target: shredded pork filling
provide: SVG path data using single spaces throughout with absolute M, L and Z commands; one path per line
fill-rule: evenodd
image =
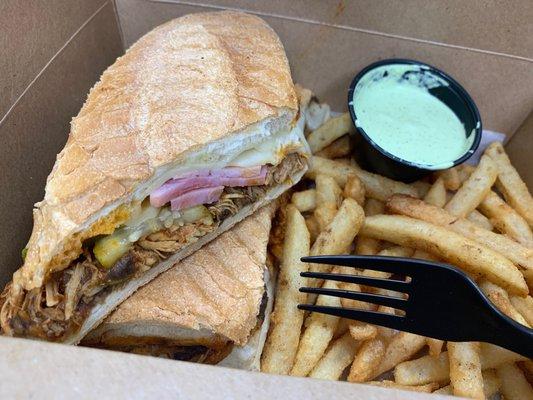
M 174 225 L 139 239 L 128 252 L 124 255 L 109 269 L 102 268 L 87 245 L 82 255 L 67 268 L 52 275 L 44 286 L 24 293 L 22 304 L 12 304 L 11 283 L 6 287 L 0 298 L 2 305 L 0 313 L 0 325 L 5 334 L 16 336 L 30 336 L 50 340 L 59 340 L 80 327 L 94 305 L 102 301 L 114 286 L 141 274 L 187 245 L 196 241 L 201 237 L 215 229 L 223 220 L 235 214 L 246 205 L 253 203 L 264 197 L 270 187 L 286 181 L 291 174 L 304 168 L 305 162 L 303 157 L 295 153 L 287 156 L 279 165 L 269 168 L 265 185 L 245 187 L 226 187 L 219 200 L 208 208 L 215 222 L 209 226 L 199 221 L 180 226 Z

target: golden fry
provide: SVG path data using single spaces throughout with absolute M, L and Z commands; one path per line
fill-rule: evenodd
M 377 336 L 378 332 L 377 328 L 375 326 L 365 323 L 354 323 L 349 326 L 349 332 L 352 338 L 355 340 L 361 341 L 366 340 L 373 339 Z
M 324 355 L 310 373 L 308 377 L 320 379 L 338 380 L 344 371 L 353 361 L 356 350 L 358 346 L 357 342 L 355 342 L 348 332 L 333 342 Z
M 300 273 L 308 270 L 308 264 L 301 262 L 300 258 L 309 254 L 310 246 L 310 236 L 303 217 L 293 205 L 289 204 L 286 209 L 287 217 L 285 239 L 282 260 L 279 273 L 275 299 L 275 304 L 271 319 L 270 331 L 262 354 L 261 371 L 279 374 L 288 374 L 292 366 L 297 350 L 300 337 L 300 330 L 303 322 L 304 312 L 298 309 L 297 305 L 305 302 L 307 294 L 299 292 L 299 288 L 306 285 L 307 278 L 300 277 Z
M 443 345 L 444 345 L 444 341 L 439 339 L 431 338 L 426 338 L 426 343 L 427 341 L 429 355 L 433 357 L 437 357 L 441 354 Z
M 395 381 L 401 384 L 410 385 L 420 385 L 434 382 L 445 383 L 449 381 L 449 373 L 450 375 L 449 365 L 448 352 L 442 352 L 439 356 L 433 357 L 429 355 L 410 361 L 405 361 L 395 366 L 394 375 Z
M 437 177 L 442 179 L 446 189 L 450 190 L 455 191 L 461 186 L 461 181 L 456 167 L 436 172 Z
M 494 227 L 490 220 L 478 211 L 477 210 L 473 210 L 466 218 L 473 223 L 480 227 L 489 231 L 493 231 Z
M 444 185 L 444 181 L 442 178 L 438 178 L 431 187 L 427 193 L 424 197 L 424 202 L 439 207 L 443 207 L 446 203 L 446 189 Z
M 328 146 L 314 154 L 318 156 L 331 159 L 349 156 L 353 150 L 353 145 L 351 136 L 348 134 L 346 134 L 337 139 Z
M 485 155 L 481 157 L 479 165 L 469 178 L 463 184 L 452 198 L 445 206 L 445 210 L 454 216 L 465 217 L 477 207 L 487 195 L 495 181 L 498 175 L 497 167 L 490 157 Z
M 530 327 L 533 326 L 533 299 L 531 296 L 523 297 L 515 296 L 511 296 L 510 299 L 511 303 L 514 307 L 523 317 Z
M 505 399 L 506 400 L 516 400 L 533 399 L 533 389 L 531 385 L 527 380 L 520 368 L 513 364 L 504 364 L 497 368 L 496 372 L 501 384 L 501 391 Z
M 452 389 L 454 395 L 459 396 L 477 399 L 484 399 L 483 384 L 483 380 L 481 370 L 480 354 L 479 343 L 473 342 L 448 342 L 448 354 L 450 365 L 450 380 Z
M 302 191 L 293 193 L 291 201 L 297 208 L 301 212 L 306 212 L 314 210 L 316 206 L 316 189 L 309 189 Z
M 528 288 L 522 275 L 515 265 L 502 255 L 474 241 L 445 228 L 422 221 L 402 216 L 379 215 L 366 218 L 361 231 L 362 235 L 430 252 L 478 277 L 483 277 L 494 282 L 506 289 L 509 293 L 523 295 L 528 294 Z
M 496 183 L 496 187 L 504 196 L 508 204 L 518 212 L 528 223 L 533 228 L 533 199 L 525 183 L 511 163 L 501 143 L 495 141 L 486 149 L 485 154 L 489 156 L 495 163 L 498 173 L 498 178 Z
M 347 178 L 346 184 L 344 188 L 343 195 L 346 198 L 352 198 L 358 202 L 362 207 L 365 202 L 365 189 L 361 181 L 357 175 L 352 175 Z
M 350 382 L 364 382 L 372 378 L 373 374 L 373 371 L 377 369 L 385 353 L 385 344 L 383 340 L 379 338 L 374 338 L 363 343 L 357 353 L 352 364 L 347 380 Z
M 320 233 L 320 227 L 318 222 L 314 216 L 310 216 L 306 218 L 306 225 L 310 234 L 311 242 L 311 243 L 315 243 L 314 242 Z
M 354 133 L 355 130 L 349 113 L 345 113 L 339 116 L 331 118 L 328 120 L 318 128 L 309 134 L 307 138 L 312 153 L 314 154 L 323 149 L 331 144 L 337 139 L 347 133 Z
M 488 281 L 483 281 L 478 285 L 483 292 L 496 307 L 505 314 L 516 321 L 525 326 L 529 327 L 529 325 L 524 318 L 515 308 L 512 304 L 506 291 L 500 287 Z

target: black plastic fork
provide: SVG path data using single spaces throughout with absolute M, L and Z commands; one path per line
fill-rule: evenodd
M 299 309 L 352 319 L 442 340 L 459 342 L 468 341 L 479 341 L 492 343 L 533 359 L 533 331 L 509 318 L 496 308 L 486 297 L 471 278 L 453 266 L 417 259 L 392 257 L 339 255 L 340 256 L 311 256 L 302 258 L 303 262 L 344 266 L 386 272 L 411 279 L 383 279 L 359 275 L 313 272 L 302 272 L 302 277 L 353 283 L 408 294 L 407 298 L 394 297 L 348 290 L 305 287 L 300 289 L 301 292 L 351 299 L 389 307 L 403 311 L 405 315 L 396 315 L 373 311 L 305 304 L 298 305 Z

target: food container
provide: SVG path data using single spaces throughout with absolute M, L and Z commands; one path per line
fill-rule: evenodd
M 482 124 L 477 106 L 466 90 L 452 77 L 440 70 L 432 66 L 418 61 L 405 59 L 387 59 L 370 64 L 358 73 L 352 81 L 348 91 L 348 109 L 358 132 L 362 137 L 360 152 L 363 166 L 372 171 L 396 180 L 407 182 L 412 182 L 423 177 L 433 170 L 443 169 L 458 165 L 467 160 L 477 148 L 481 140 Z M 354 96 L 360 86 L 361 79 L 380 67 L 393 66 L 395 65 L 413 65 L 413 70 L 406 72 L 412 75 L 416 75 L 420 79 L 435 78 L 443 81 L 447 85 L 441 85 L 435 88 L 429 88 L 427 92 L 438 99 L 452 110 L 464 127 L 467 139 L 473 134 L 474 137 L 470 146 L 461 157 L 457 158 L 449 165 L 437 168 L 433 168 L 405 160 L 381 147 L 374 141 L 362 127 L 357 124 L 357 111 L 353 102 Z M 432 118 L 429 114 L 426 118 Z
M 80 109 L 88 92 L 105 68 L 113 63 L 135 40 L 155 26 L 187 13 L 218 10 L 228 7 L 253 13 L 265 19 L 280 36 L 286 48 L 295 81 L 313 89 L 321 100 L 330 104 L 335 111 L 346 111 L 346 92 L 355 73 L 371 63 L 381 59 L 402 57 L 420 60 L 444 70 L 461 82 L 476 100 L 485 128 L 505 133 L 508 139 L 506 147 L 515 165 L 529 185 L 533 187 L 533 169 L 529 166 L 533 141 L 533 118 L 526 119 L 533 106 L 533 42 L 526 29 L 531 23 L 527 10 L 531 0 L 517 0 L 511 8 L 499 2 L 421 2 L 326 2 L 319 0 L 272 1 L 268 2 L 209 0 L 183 2 L 178 0 L 81 0 L 40 2 L 4 0 L 0 17 L 0 141 L 2 150 L 0 182 L 3 190 L 0 206 L 0 280 L 3 286 L 20 263 L 20 251 L 26 244 L 32 227 L 31 210 L 34 203 L 42 199 L 45 181 L 58 152 L 66 141 L 70 120 Z M 266 399 L 371 398 L 377 400 L 446 399 L 441 397 L 356 384 L 267 375 L 100 350 L 0 337 L 0 398 L 163 398 L 249 398 Z

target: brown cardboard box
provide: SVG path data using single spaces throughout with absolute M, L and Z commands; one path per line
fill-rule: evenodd
M 451 0 L 445 2 L 368 0 L 349 1 L 319 0 L 274 0 L 261 2 L 250 0 L 206 0 L 202 1 L 156 0 L 51 0 L 44 2 L 29 0 L 3 0 L 0 4 L 0 139 L 3 151 L 0 163 L 0 182 L 3 192 L 0 208 L 0 284 L 4 285 L 20 263 L 20 251 L 29 237 L 32 205 L 42 198 L 45 179 L 66 139 L 70 120 L 79 110 L 89 90 L 104 69 L 141 35 L 162 22 L 187 13 L 228 8 L 244 10 L 261 16 L 277 31 L 286 47 L 295 80 L 309 87 L 338 111 L 344 108 L 347 86 L 355 73 L 370 62 L 389 57 L 415 58 L 442 68 L 460 81 L 472 95 L 480 109 L 485 128 L 504 132 L 509 139 L 508 148 L 514 163 L 533 187 L 533 173 L 528 165 L 533 143 L 533 113 L 526 118 L 533 108 L 533 7 L 530 0 L 492 2 Z M 272 376 L 130 355 L 6 338 L 0 338 L 0 398 L 61 397 L 95 398 L 170 397 L 196 398 L 308 398 L 421 399 L 427 396 L 359 385 Z

